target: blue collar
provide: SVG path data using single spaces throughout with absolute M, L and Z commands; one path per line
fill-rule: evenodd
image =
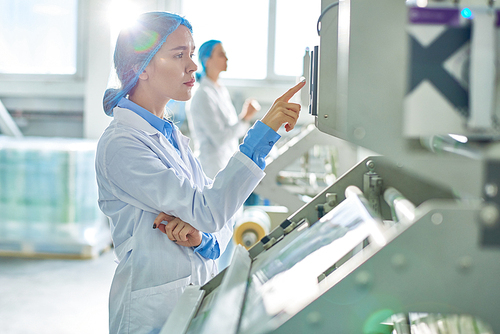
M 172 136 L 173 125 L 170 121 L 162 119 L 140 106 L 135 103 L 124 97 L 118 102 L 118 107 L 129 109 L 137 114 L 147 121 L 150 125 L 157 129 L 160 132 L 170 141 Z

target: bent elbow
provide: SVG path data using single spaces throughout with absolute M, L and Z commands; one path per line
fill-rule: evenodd
M 205 227 L 203 232 L 208 233 L 215 233 L 220 231 L 224 227 L 225 223 L 220 223 L 213 221 L 212 224 L 210 224 Z

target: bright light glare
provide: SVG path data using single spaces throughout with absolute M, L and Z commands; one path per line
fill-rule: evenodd
M 457 141 L 461 143 L 466 143 L 468 142 L 468 138 L 466 136 L 453 134 L 449 134 L 450 137 Z
M 49 74 L 74 75 L 77 70 L 77 44 L 78 0 L 69 1 L 51 0 L 22 1 L 0 0 L 0 73 L 31 74 Z
M 422 8 L 427 7 L 428 3 L 428 0 L 417 0 L 416 2 L 417 6 Z
M 111 31 L 113 35 L 117 36 L 122 29 L 132 25 L 135 23 L 139 13 L 139 9 L 138 6 L 129 1 L 118 0 L 114 0 L 110 2 L 108 9 L 108 17 L 110 24 Z

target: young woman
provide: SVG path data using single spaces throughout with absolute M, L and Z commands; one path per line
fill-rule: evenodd
M 303 81 L 278 98 L 264 117 L 249 130 L 242 144 L 224 169 L 212 180 L 204 174 L 200 164 L 193 156 L 188 145 L 188 139 L 181 134 L 176 126 L 165 118 L 165 106 L 170 99 L 185 101 L 190 98 L 197 67 L 192 59 L 195 48 L 190 23 L 178 15 L 164 12 L 141 14 L 135 25 L 122 31 L 118 37 L 114 57 L 115 68 L 120 86 L 106 91 L 104 98 L 104 111 L 114 118 L 99 140 L 96 156 L 96 166 L 100 208 L 110 219 L 111 231 L 118 263 L 112 283 L 109 301 L 110 333 L 158 333 L 185 288 L 188 284 L 203 285 L 218 273 L 214 261 L 224 250 L 232 235 L 232 225 L 227 223 L 264 176 L 265 157 L 279 136 L 276 132 L 284 123 L 286 130 L 292 130 L 297 120 L 301 106 L 287 101 L 305 85 Z M 168 223 L 159 225 L 164 219 Z
M 198 87 L 191 101 L 189 113 L 189 126 L 196 144 L 195 154 L 197 154 L 206 175 L 212 178 L 225 166 L 238 147 L 239 141 L 250 127 L 250 121 L 257 110 L 254 106 L 251 99 L 245 101 L 242 110 L 238 115 L 233 105 L 228 90 L 219 80 L 220 73 L 227 70 L 227 64 L 228 58 L 221 42 L 217 40 L 209 40 L 200 46 L 198 52 L 198 58 L 202 68 L 197 74 Z

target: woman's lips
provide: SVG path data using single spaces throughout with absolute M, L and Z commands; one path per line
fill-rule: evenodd
M 186 85 L 191 87 L 194 86 L 195 82 L 195 79 L 194 78 L 189 81 L 184 83 Z

